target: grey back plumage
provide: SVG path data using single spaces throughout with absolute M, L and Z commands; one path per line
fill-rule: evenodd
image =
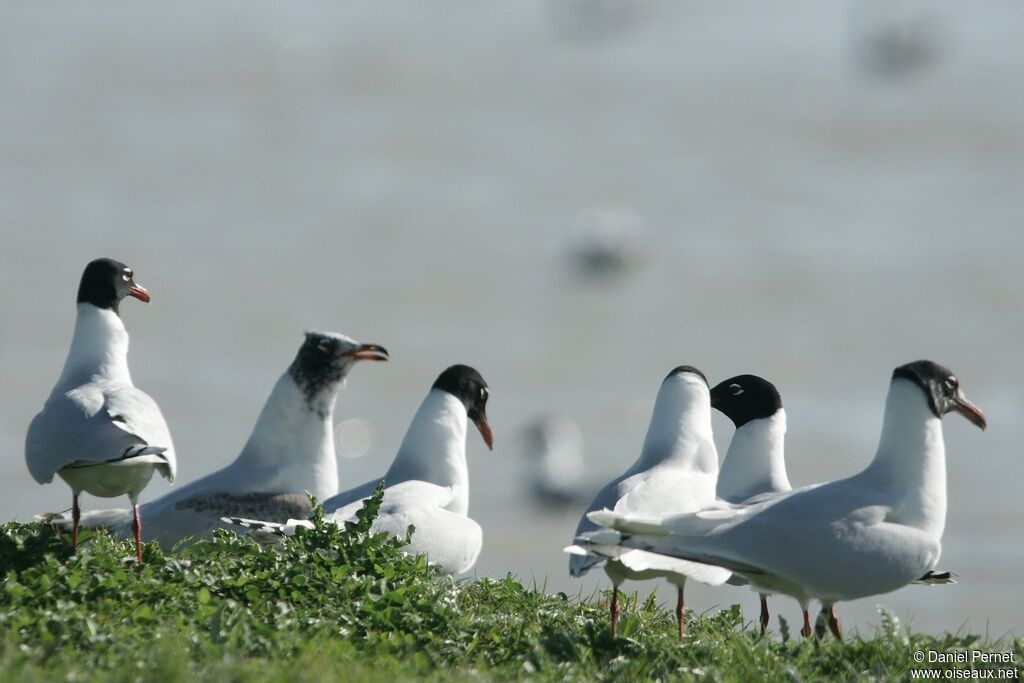
M 172 482 L 176 472 L 176 463 L 171 436 L 159 408 L 149 395 L 131 385 L 96 380 L 65 391 L 55 390 L 46 402 L 43 409 L 31 422 L 26 439 L 26 461 L 33 478 L 40 483 L 50 482 L 57 471 L 67 466 L 85 466 L 117 461 L 148 454 L 160 454 L 167 463 L 156 468 Z

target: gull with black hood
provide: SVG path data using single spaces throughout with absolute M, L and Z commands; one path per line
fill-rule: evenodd
M 873 461 L 861 472 L 848 478 L 801 489 L 726 513 L 722 511 L 657 517 L 625 514 L 608 510 L 591 513 L 592 521 L 615 531 L 599 531 L 580 541 L 633 548 L 727 568 L 748 580 L 756 591 L 784 593 L 798 599 L 805 612 L 809 600 L 820 600 L 834 636 L 842 638 L 833 607 L 838 602 L 889 592 L 931 576 L 939 558 L 946 511 L 946 472 L 942 416 L 955 411 L 983 430 L 987 423 L 981 411 L 966 399 L 952 371 L 924 359 L 895 368 L 886 401 L 881 437 Z M 810 636 L 811 629 L 806 617 L 802 633 Z
M 734 505 L 752 505 L 789 492 L 792 488 L 788 479 L 785 462 L 784 445 L 787 420 L 780 393 L 772 383 L 757 375 L 742 374 L 723 381 L 711 390 L 711 404 L 733 422 L 736 429 L 720 469 L 717 487 L 718 498 Z M 932 585 L 955 583 L 952 572 L 928 573 L 913 583 Z M 766 631 L 769 620 L 766 592 L 759 592 L 761 609 L 759 622 L 762 634 Z M 728 582 L 733 585 L 747 585 L 747 580 L 735 575 Z M 819 620 L 816 634 L 821 637 L 825 623 Z M 809 614 L 805 613 L 802 618 L 809 623 Z M 834 611 L 830 618 L 835 619 Z
M 736 428 L 720 469 L 716 489 L 717 498 L 735 504 L 748 503 L 791 491 L 784 456 L 784 439 L 786 428 L 786 415 L 780 394 L 774 384 L 756 375 L 742 374 L 723 381 L 711 389 L 711 405 L 731 420 Z M 760 602 L 759 624 L 762 634 L 766 631 L 769 621 L 767 593 L 759 592 Z M 728 579 L 731 585 L 746 585 L 747 581 L 736 575 Z
M 127 495 L 131 502 L 137 561 L 142 562 L 138 497 L 156 471 L 173 483 L 177 465 L 170 433 L 159 407 L 149 395 L 133 386 L 127 363 L 129 337 L 119 313 L 119 303 L 127 296 L 149 303 L 150 292 L 135 282 L 133 269 L 113 259 L 103 258 L 90 262 L 84 270 L 78 291 L 75 328 L 65 365 L 41 412 L 30 422 L 25 444 L 26 464 L 38 483 L 48 483 L 56 473 L 73 489 L 72 516 L 73 544 L 78 543 L 79 495 L 84 491 L 103 498 Z

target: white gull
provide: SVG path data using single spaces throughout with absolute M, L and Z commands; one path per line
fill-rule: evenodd
M 837 602 L 889 592 L 930 577 L 939 558 L 946 511 L 946 469 L 941 417 L 954 410 L 982 429 L 987 426 L 982 412 L 965 398 L 956 377 L 947 369 L 930 361 L 917 361 L 896 368 L 890 384 L 879 445 L 874 458 L 867 468 L 852 477 L 796 490 L 760 503 L 729 511 L 719 510 L 667 516 L 634 515 L 608 510 L 591 513 L 591 520 L 616 531 L 599 530 L 580 542 L 599 544 L 607 552 L 634 548 L 728 568 L 748 580 L 756 591 L 783 593 L 795 597 L 805 610 L 810 599 L 820 601 L 835 637 L 842 638 L 833 607 Z M 802 633 L 809 637 L 811 630 L 806 617 Z
M 148 303 L 150 293 L 135 282 L 132 269 L 113 259 L 101 258 L 87 264 L 78 289 L 76 325 L 63 370 L 41 412 L 32 420 L 26 436 L 25 455 L 30 473 L 38 483 L 48 483 L 56 473 L 72 488 L 72 529 L 74 546 L 78 544 L 79 496 L 83 491 L 102 498 L 129 495 L 137 561 L 142 562 L 138 497 L 156 471 L 173 483 L 176 467 L 174 449 L 168 427 L 155 400 L 132 384 L 127 362 L 129 337 L 119 314 L 119 302 L 128 295 Z
M 482 529 L 469 515 L 469 481 L 466 457 L 467 421 L 475 423 L 489 449 L 494 443 L 486 412 L 489 389 L 477 370 L 464 365 L 454 365 L 445 370 L 436 380 L 413 419 L 392 464 L 383 478 L 376 479 L 341 493 L 323 502 L 327 520 L 339 524 L 351 520 L 381 482 L 385 485 L 382 504 L 370 530 L 405 538 L 410 525 L 416 528 L 406 549 L 410 554 L 422 554 L 449 574 L 465 573 L 474 566 L 482 546 Z M 297 528 L 312 526 L 307 519 L 293 519 L 284 524 L 227 516 L 223 521 L 250 529 L 250 534 L 262 542 L 273 541 L 275 537 L 294 535 Z
M 714 503 L 719 459 L 712 436 L 709 388 L 704 375 L 693 366 L 679 366 L 670 372 L 659 388 L 651 419 L 639 458 L 625 473 L 614 479 L 599 491 L 587 511 L 607 509 L 626 515 L 660 516 L 699 510 Z M 582 576 L 593 567 L 601 565 L 614 586 L 610 608 L 612 637 L 616 637 L 619 618 L 618 593 L 622 581 L 664 578 L 677 588 L 676 615 L 680 639 L 684 634 L 684 588 L 687 577 L 718 586 L 730 577 L 728 570 L 641 551 L 623 552 L 612 558 L 591 552 L 581 544 L 565 548 L 570 553 L 569 568 L 571 576 Z M 576 529 L 577 538 L 599 527 L 584 513 Z

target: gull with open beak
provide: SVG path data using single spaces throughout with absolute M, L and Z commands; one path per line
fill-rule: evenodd
M 79 495 L 84 491 L 101 498 L 128 495 L 132 506 L 130 514 L 138 562 L 142 561 L 138 497 L 156 471 L 173 483 L 177 464 L 170 432 L 155 400 L 132 384 L 127 362 L 128 334 L 119 313 L 119 303 L 127 296 L 149 303 L 151 294 L 134 280 L 133 270 L 124 264 L 106 257 L 89 262 L 83 273 L 78 291 L 75 329 L 64 368 L 41 412 L 32 420 L 26 436 L 25 455 L 30 474 L 40 483 L 48 483 L 56 473 L 72 488 L 72 539 L 78 545 L 79 517 Z
M 323 503 L 328 520 L 338 524 L 351 520 L 381 482 L 385 485 L 383 501 L 372 527 L 374 533 L 385 532 L 404 539 L 410 525 L 416 527 L 406 552 L 424 555 L 448 574 L 464 573 L 474 566 L 482 546 L 482 529 L 469 515 L 469 482 L 466 454 L 467 425 L 470 421 L 475 425 L 488 448 L 493 448 L 493 437 L 486 413 L 490 390 L 478 371 L 466 365 L 454 365 L 442 372 L 421 404 L 408 429 L 397 454 L 385 476 L 339 494 Z M 292 536 L 296 528 L 311 525 L 308 520 L 290 520 L 284 524 L 228 516 L 224 521 L 250 529 L 253 537 L 262 542 L 274 542 L 283 536 Z

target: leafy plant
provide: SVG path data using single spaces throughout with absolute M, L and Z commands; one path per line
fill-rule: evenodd
M 673 615 L 650 597 L 626 596 L 620 638 L 610 638 L 605 595 L 583 600 L 526 588 L 512 577 L 458 582 L 443 576 L 422 557 L 405 553 L 406 540 L 371 532 L 383 496 L 379 488 L 353 520 L 340 527 L 324 520 L 322 507 L 314 503 L 313 525 L 274 549 L 260 546 L 247 537 L 227 532 L 165 554 L 151 543 L 144 548 L 145 564 L 134 563 L 132 546 L 102 533 L 90 534 L 75 552 L 66 538 L 47 525 L 8 523 L 0 527 L 0 681 L 86 680 L 237 681 L 259 679 L 261 683 L 352 680 L 458 679 L 606 680 L 610 679 L 789 680 L 906 678 L 915 650 L 969 648 L 1016 652 L 1016 662 L 1024 661 L 1021 640 L 992 643 L 970 635 L 923 636 L 909 633 L 883 614 L 883 629 L 872 638 L 851 637 L 845 643 L 779 642 L 747 629 L 737 606 L 702 617 L 689 616 L 687 642 L 678 644 Z

